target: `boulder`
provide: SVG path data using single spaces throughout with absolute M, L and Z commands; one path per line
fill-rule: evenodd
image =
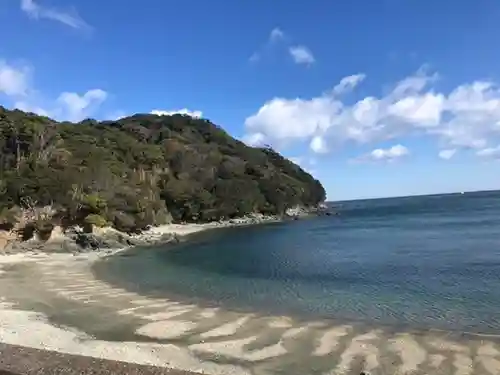
M 52 229 L 52 231 L 49 238 L 48 238 L 47 242 L 59 242 L 64 240 L 65 239 L 66 239 L 64 232 L 61 226 L 57 225 Z
M 75 243 L 83 249 L 88 249 L 97 250 L 101 248 L 103 244 L 101 240 L 93 234 L 89 233 L 79 233 L 75 239 Z

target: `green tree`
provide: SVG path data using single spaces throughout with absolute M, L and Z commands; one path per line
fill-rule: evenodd
M 252 212 L 279 214 L 293 205 L 315 205 L 325 199 L 325 192 L 320 182 L 299 167 L 270 148 L 252 148 L 233 138 L 225 131 L 207 120 L 180 115 L 162 116 L 139 114 L 114 121 L 101 122 L 89 119 L 76 124 L 55 121 L 49 118 L 16 110 L 10 111 L 0 106 L 0 209 L 19 206 L 26 198 L 40 206 L 51 206 L 57 210 L 56 219 L 67 225 L 102 225 L 110 223 L 117 228 L 132 232 L 169 221 L 205 221 L 242 216 Z

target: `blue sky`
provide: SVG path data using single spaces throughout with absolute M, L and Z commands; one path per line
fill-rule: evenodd
M 80 120 L 86 117 L 110 119 L 138 112 L 165 111 L 185 111 L 208 118 L 249 144 L 269 144 L 304 167 L 321 180 L 332 200 L 490 189 L 500 188 L 500 175 L 497 161 L 500 157 L 500 76 L 498 40 L 500 33 L 500 3 L 495 0 L 471 0 L 437 1 L 433 0 L 271 1 L 186 0 L 181 2 L 161 0 L 96 1 L 80 0 L 7 0 L 0 3 L 0 104 L 45 114 L 58 119 Z

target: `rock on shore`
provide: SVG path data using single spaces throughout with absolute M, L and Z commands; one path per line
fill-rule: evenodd
M 225 227 L 252 225 L 269 222 L 279 221 L 281 218 L 277 216 L 269 216 L 258 214 L 253 214 L 245 217 L 201 224 L 186 223 L 182 224 L 168 224 L 156 227 L 152 227 L 142 233 L 135 235 L 124 233 L 110 227 L 102 228 L 94 228 L 91 233 L 85 232 L 82 227 L 75 226 L 64 230 L 59 226 L 54 227 L 48 239 L 42 240 L 35 235 L 31 238 L 23 241 L 16 231 L 0 231 L 0 254 L 11 254 L 27 252 L 62 253 L 79 253 L 93 251 L 111 251 L 136 246 L 147 246 L 161 243 L 178 242 L 180 237 L 209 229 Z
M 91 233 L 86 232 L 79 226 L 70 227 L 64 230 L 59 226 L 54 227 L 47 239 L 41 239 L 35 233 L 31 239 L 22 240 L 19 234 L 21 230 L 17 228 L 10 231 L 0 230 L 0 254 L 9 254 L 27 252 L 66 253 L 78 253 L 92 251 L 111 251 L 136 246 L 145 246 L 178 241 L 180 236 L 187 235 L 209 229 L 228 227 L 252 225 L 280 221 L 290 219 L 294 220 L 313 215 L 327 215 L 331 214 L 326 206 L 309 207 L 297 206 L 286 210 L 283 216 L 271 215 L 265 215 L 258 213 L 250 214 L 244 217 L 199 224 L 194 223 L 168 224 L 151 228 L 139 234 L 133 235 L 121 232 L 109 227 L 102 228 L 94 227 Z

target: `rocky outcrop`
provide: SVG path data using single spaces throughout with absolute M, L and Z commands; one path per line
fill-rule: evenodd
M 44 241 L 34 232 L 24 239 L 13 232 L 9 234 L 0 232 L 0 254 L 25 252 L 70 253 L 76 253 L 96 251 L 110 251 L 137 246 L 148 246 L 161 243 L 180 242 L 181 234 L 184 235 L 206 229 L 251 225 L 281 221 L 283 217 L 272 215 L 266 215 L 255 213 L 244 217 L 202 224 L 175 224 L 157 227 L 152 227 L 140 234 L 134 235 L 127 234 L 110 227 L 101 228 L 95 227 L 89 232 L 78 226 L 64 229 L 56 224 Z M 23 227 L 17 230 L 23 232 Z
M 22 236 L 18 235 L 16 231 L 0 231 L 0 254 L 7 254 L 27 252 L 66 253 L 77 253 L 93 251 L 109 251 L 136 246 L 148 246 L 160 243 L 177 242 L 179 238 L 173 233 L 158 233 L 147 231 L 145 233 L 133 236 L 108 227 L 106 228 L 96 228 L 91 232 L 86 232 L 79 226 L 71 227 L 65 230 L 59 226 L 55 226 L 46 240 L 43 240 L 35 233 L 29 238 L 23 240 Z M 22 228 L 17 230 L 22 231 Z
M 288 208 L 285 212 L 285 216 L 287 217 L 294 218 L 298 218 L 307 216 L 311 214 L 311 209 L 303 206 L 294 206 L 296 207 Z
M 320 216 L 325 216 L 338 215 L 338 212 L 335 211 L 330 207 L 324 203 L 320 203 L 319 205 L 310 207 L 298 206 L 290 208 L 285 211 L 285 217 L 288 217 L 294 219 L 305 217 L 313 215 Z

